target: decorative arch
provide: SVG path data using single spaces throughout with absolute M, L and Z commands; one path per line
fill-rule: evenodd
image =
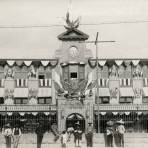
M 78 123 L 79 121 L 80 126 L 83 131 L 85 131 L 85 118 L 82 114 L 78 113 L 72 113 L 68 115 L 66 119 L 66 128 L 69 128 L 67 127 L 72 126 L 74 129 L 76 127 L 76 123 Z

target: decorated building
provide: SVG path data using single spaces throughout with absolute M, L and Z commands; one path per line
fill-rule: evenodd
M 97 59 L 93 57 L 91 49 L 87 49 L 86 46 L 89 36 L 78 29 L 78 22 L 71 22 L 69 21 L 65 27 L 66 31 L 58 36 L 58 38 L 62 43 L 61 47 L 57 50 L 55 50 L 55 57 L 52 59 L 0 59 L 0 128 L 9 120 L 13 125 L 19 122 L 24 132 L 33 132 L 40 116 L 48 124 L 57 123 L 60 132 L 70 124 L 74 125 L 78 121 L 79 121 L 84 131 L 88 124 L 88 122 L 92 122 L 97 132 L 104 132 L 107 120 L 111 120 L 115 121 L 122 118 L 124 120 L 127 132 L 148 132 L 148 60 L 144 59 L 117 59 Z

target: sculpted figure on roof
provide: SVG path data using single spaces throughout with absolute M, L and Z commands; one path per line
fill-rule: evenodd
M 5 73 L 5 77 L 6 79 L 9 78 L 14 78 L 14 72 L 12 68 L 8 68 Z
M 79 27 L 79 22 L 80 18 L 78 18 L 75 20 L 70 20 L 70 16 L 68 11 L 66 14 L 66 19 L 65 19 L 67 26 L 64 26 L 67 30 L 74 29 Z

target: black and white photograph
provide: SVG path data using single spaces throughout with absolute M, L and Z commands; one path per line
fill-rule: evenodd
M 121 148 L 148 148 L 148 0 L 0 0 L 0 148 L 99 148 L 104 148 L 108 147 Z

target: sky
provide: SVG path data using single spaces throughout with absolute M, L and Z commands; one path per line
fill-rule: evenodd
M 89 40 L 95 40 L 96 32 L 99 32 L 99 40 L 114 40 L 116 43 L 100 43 L 98 46 L 98 54 L 99 58 L 116 59 L 125 58 L 138 58 L 142 59 L 148 57 L 148 0 L 0 0 L 0 59 L 9 59 L 7 58 L 16 59 L 45 59 L 54 58 L 54 54 L 55 50 L 60 48 L 61 42 L 57 38 L 58 35 L 65 31 L 64 27 L 65 23 L 63 18 L 68 10 L 70 11 L 70 16 L 73 20 L 80 16 L 80 25 L 79 29 L 89 35 Z M 87 48 L 91 49 L 95 57 L 95 45 L 91 44 L 87 44 Z M 53 26 L 51 27 L 30 27 L 28 26 Z M 23 26 L 27 26 L 27 28 L 12 28 L 15 27 L 21 27 Z M 138 22 L 136 23 L 126 23 L 128 22 Z M 122 22 L 118 24 L 118 22 Z

